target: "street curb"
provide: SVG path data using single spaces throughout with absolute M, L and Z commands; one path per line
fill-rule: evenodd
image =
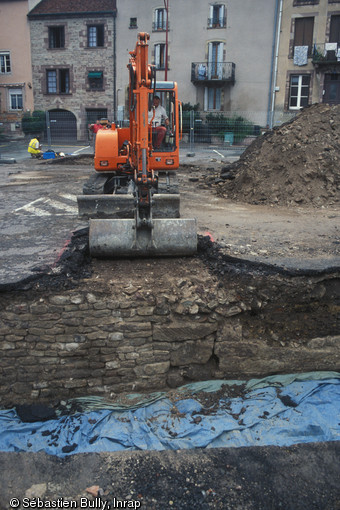
M 16 160 L 14 158 L 10 158 L 4 159 L 0 157 L 0 164 L 11 164 L 16 163 Z

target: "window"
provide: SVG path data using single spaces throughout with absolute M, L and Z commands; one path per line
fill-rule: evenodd
M 166 45 L 162 43 L 160 44 L 156 44 L 155 47 L 155 65 L 157 69 L 165 69 L 165 61 L 166 57 L 165 53 Z
M 137 28 L 137 19 L 135 16 L 134 18 L 130 18 L 130 23 L 129 27 L 130 29 L 134 29 Z
M 88 47 L 103 47 L 104 45 L 104 25 L 90 25 L 92 26 L 88 26 Z
M 205 111 L 210 110 L 221 110 L 221 88 L 211 87 L 206 87 L 205 90 L 205 95 L 204 99 L 205 107 Z
M 47 71 L 47 93 L 57 93 L 57 72 L 54 70 L 49 70 L 51 71 Z
M 313 40 L 314 17 L 308 17 L 304 18 L 296 18 L 295 21 L 294 46 L 308 46 L 308 55 L 310 56 L 312 52 Z
M 50 27 L 48 28 L 49 36 L 49 47 L 50 49 L 57 48 L 64 48 L 65 44 L 64 26 L 53 26 L 55 27 Z
M 323 102 L 330 104 L 340 104 L 340 74 L 336 73 L 332 73 L 330 74 L 326 73 L 324 80 L 324 89 Z
M 61 69 L 57 70 L 47 70 L 47 93 L 52 94 L 57 94 L 57 93 L 61 94 L 70 92 L 69 73 L 69 69 Z
M 69 93 L 69 70 L 67 69 L 60 69 L 59 72 L 59 92 L 62 93 Z
M 208 48 L 208 79 L 221 79 L 223 71 L 223 52 L 224 44 L 218 41 L 209 43 Z
M 160 8 L 155 10 L 154 25 L 153 29 L 156 30 L 166 30 L 166 19 L 167 15 L 166 10 L 165 8 Z
M 225 28 L 226 26 L 225 10 L 225 6 L 221 4 L 222 5 L 211 5 L 210 8 L 210 16 L 208 20 L 208 28 Z
M 103 88 L 103 72 L 101 71 L 94 71 L 88 73 L 88 78 L 89 86 L 91 90 L 102 90 Z
M 10 110 L 22 110 L 23 108 L 23 100 L 22 89 L 10 89 L 9 92 L 9 100 Z
M 8 52 L 1 52 L 0 55 L 0 72 L 1 74 L 10 73 L 11 71 L 10 53 Z
M 289 108 L 292 109 L 297 110 L 308 105 L 309 95 L 310 75 L 291 75 L 290 80 L 289 103 Z
M 340 42 L 340 15 L 332 15 L 331 18 L 330 29 L 330 33 L 329 42 L 334 42 L 339 44 Z
M 293 5 L 294 6 L 299 6 L 310 5 L 319 4 L 319 0 L 294 0 Z

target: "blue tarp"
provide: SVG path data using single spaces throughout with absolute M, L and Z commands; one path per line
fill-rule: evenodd
M 187 385 L 176 391 L 176 398 L 165 393 L 131 396 L 131 402 L 119 407 L 101 399 L 89 399 L 88 410 L 42 422 L 26 423 L 21 421 L 15 409 L 0 411 L 0 451 L 41 451 L 62 457 L 71 454 L 89 452 L 105 452 L 125 450 L 152 450 L 251 446 L 268 445 L 287 446 L 300 443 L 340 440 L 340 372 L 318 372 L 316 373 L 284 375 L 246 381 L 209 381 Z M 232 387 L 237 389 L 237 384 L 242 388 L 241 394 L 230 398 L 227 390 L 223 397 L 223 388 Z M 218 391 L 218 398 L 214 405 L 209 406 L 214 399 L 195 398 L 200 391 L 211 397 Z

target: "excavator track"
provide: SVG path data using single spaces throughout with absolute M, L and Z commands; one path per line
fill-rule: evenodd
M 93 195 L 104 194 L 105 185 L 108 180 L 111 176 L 101 174 L 99 173 L 93 173 L 85 183 L 84 182 L 83 189 L 83 194 L 86 195 Z
M 133 194 L 128 192 L 128 186 L 120 190 L 120 194 L 106 194 L 105 188 L 109 180 L 116 175 L 113 174 L 106 175 L 94 173 L 83 186 L 83 196 L 77 196 L 79 216 L 82 219 L 109 219 L 124 218 L 128 219 L 134 217 L 135 202 L 135 198 Z M 153 217 L 158 219 L 175 218 L 180 218 L 180 199 L 177 175 L 169 172 L 161 172 L 158 176 L 158 182 L 157 191 L 152 195 L 153 203 Z
M 178 178 L 176 174 L 172 172 L 159 172 L 158 175 L 158 182 L 157 193 L 162 194 L 179 194 L 179 187 Z

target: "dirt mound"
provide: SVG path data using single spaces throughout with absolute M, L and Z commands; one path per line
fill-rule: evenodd
M 217 180 L 218 184 L 218 193 L 229 198 L 240 200 L 253 204 L 275 204 L 285 206 L 301 206 L 326 207 L 338 205 L 340 184 L 339 178 L 340 152 L 340 105 L 332 106 L 325 104 L 315 104 L 301 111 L 296 118 L 289 122 L 268 132 L 254 141 L 243 154 L 238 162 L 222 170 L 221 179 Z

